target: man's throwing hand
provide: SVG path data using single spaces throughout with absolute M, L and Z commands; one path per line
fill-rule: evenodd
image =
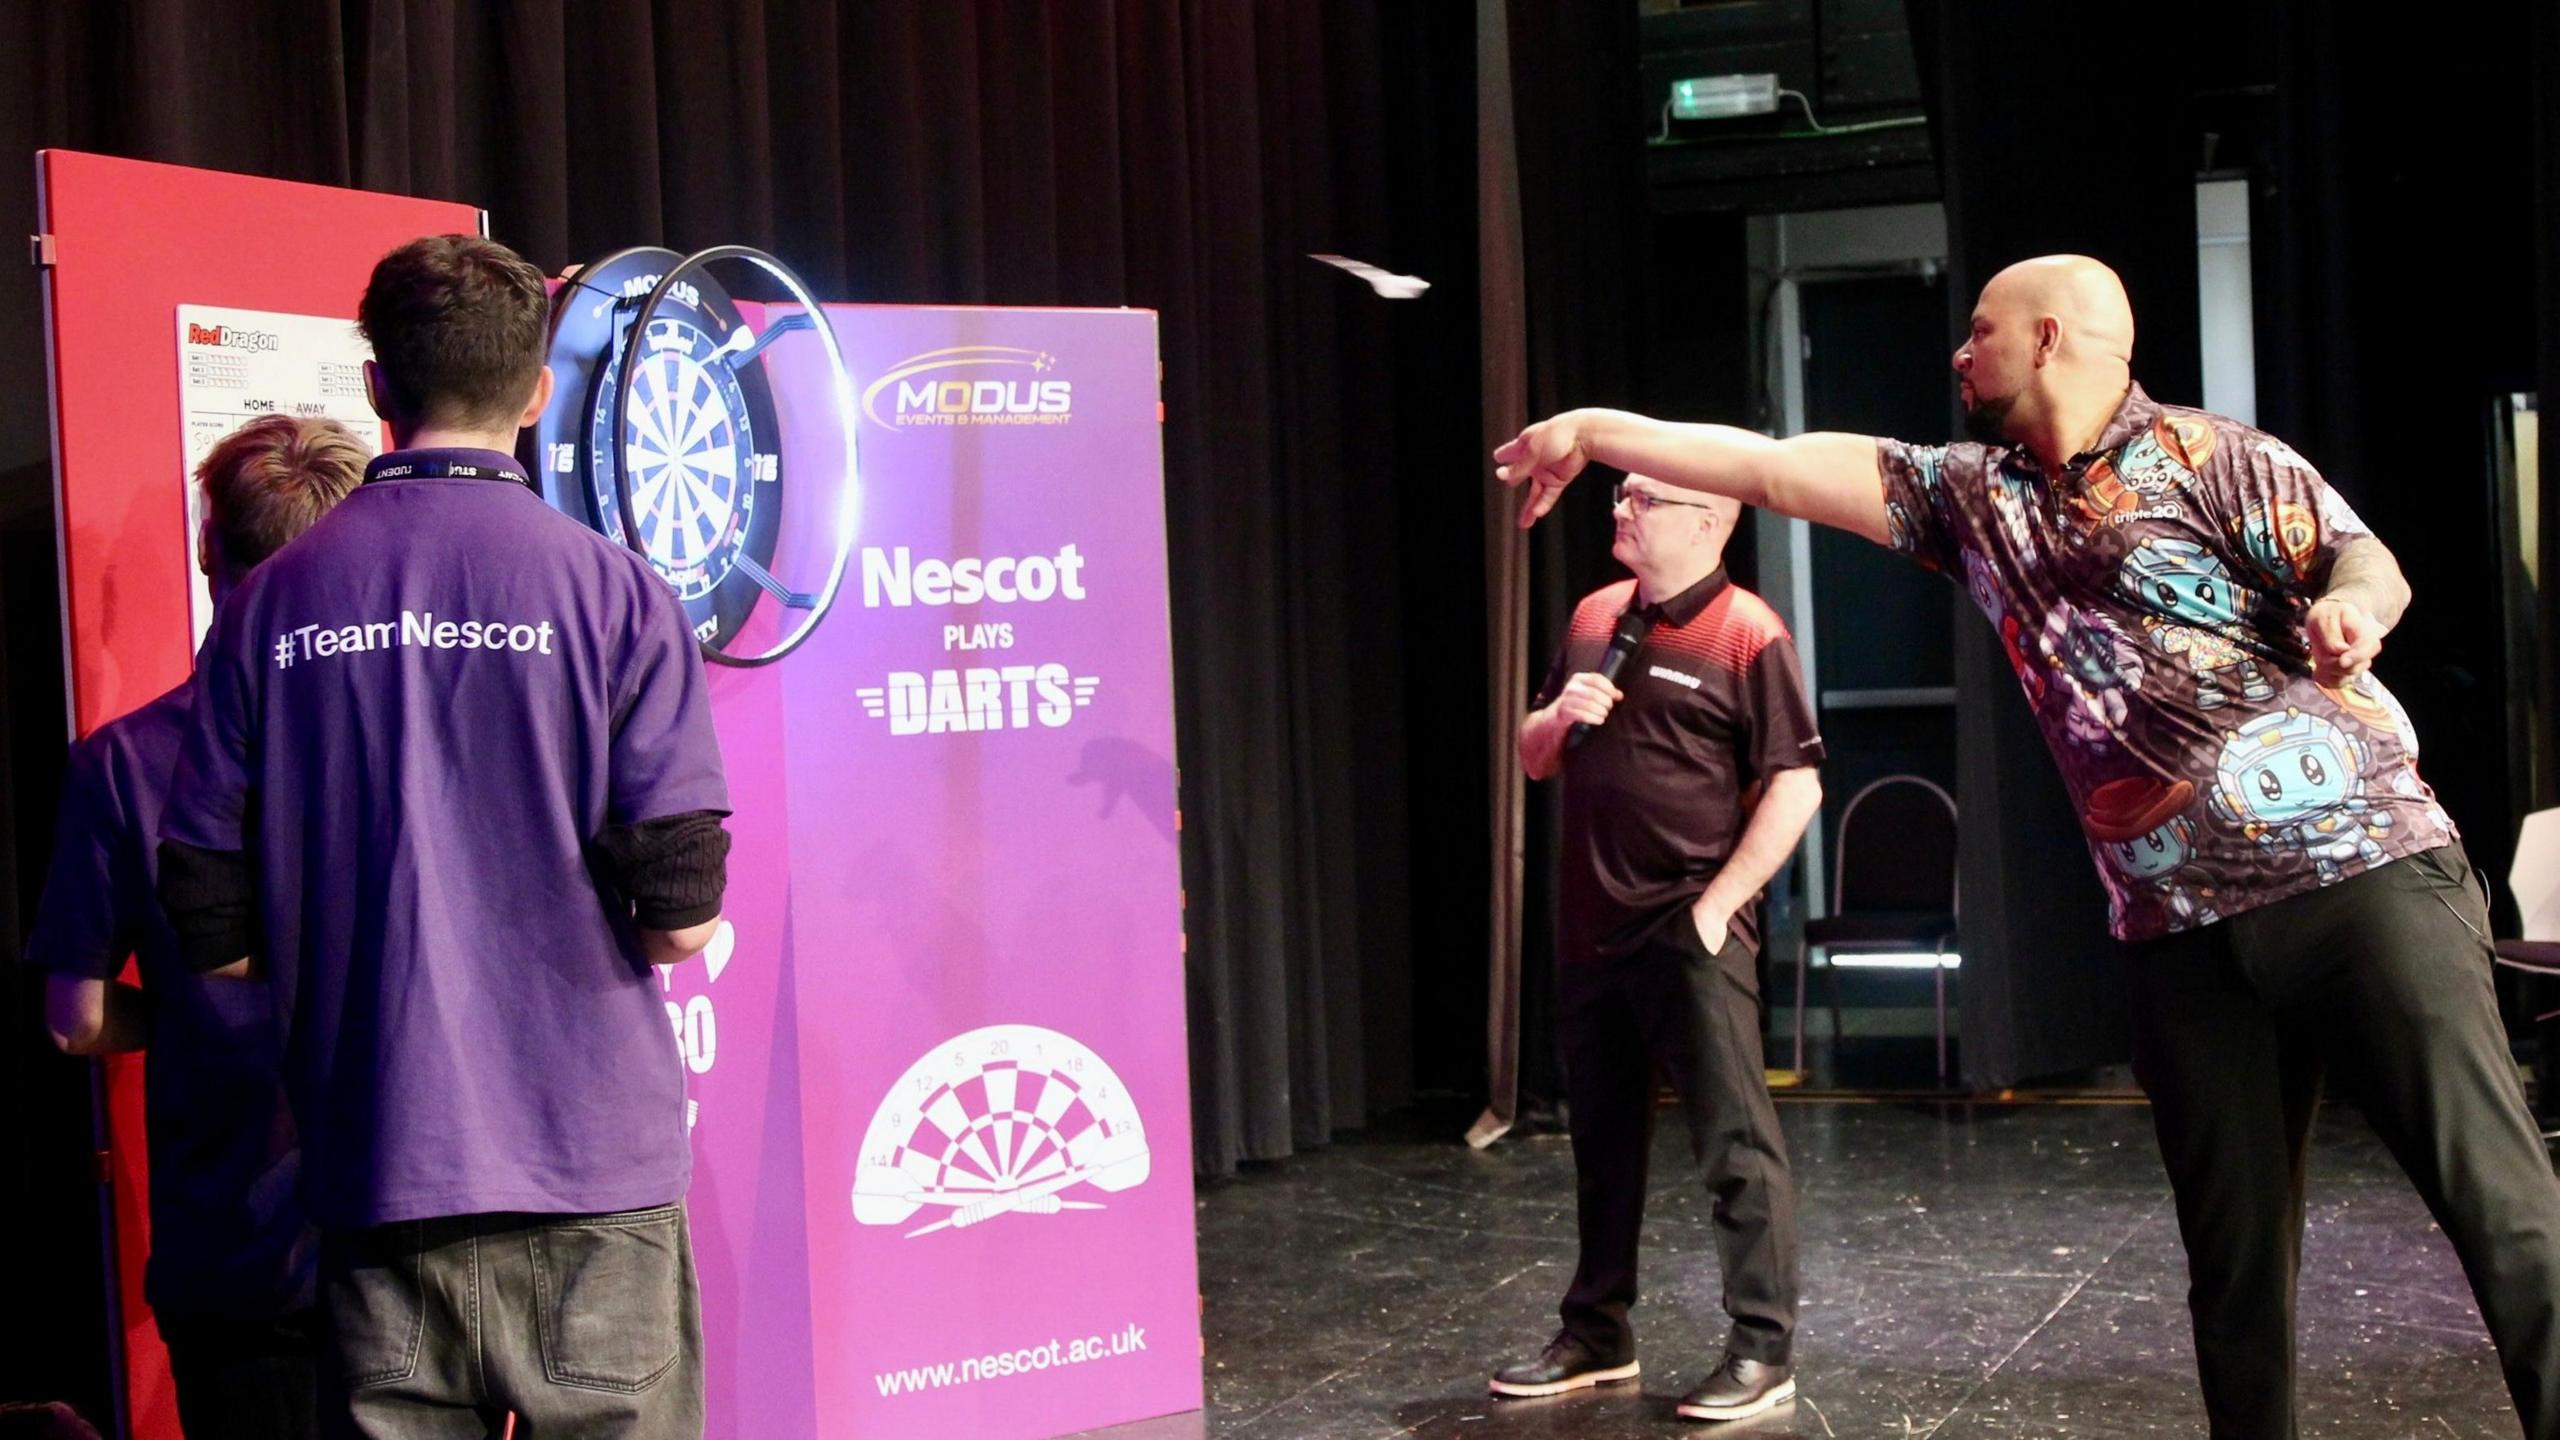
M 1493 452 L 1497 478 L 1507 486 L 1526 486 L 1519 524 L 1526 529 L 1551 510 L 1567 484 L 1586 466 L 1589 456 L 1584 452 L 1579 426 L 1571 412 L 1533 424 Z
M 2326 598 L 2312 604 L 2304 621 L 2315 678 L 2321 685 L 2335 687 L 2365 672 L 2379 653 L 2386 631 L 2378 619 L 2348 599 Z

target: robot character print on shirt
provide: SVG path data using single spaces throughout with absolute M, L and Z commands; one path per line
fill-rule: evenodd
M 2365 750 L 2344 728 L 2321 716 L 2288 707 L 2284 712 L 2259 715 L 2228 735 L 2216 761 L 2216 786 L 2209 800 L 2215 816 L 2261 846 L 2277 851 L 2298 853 L 2310 861 L 2324 886 L 2344 877 L 2342 862 L 2380 863 L 2386 856 L 2378 841 L 2389 833 L 2391 815 L 2366 797 Z
M 2114 458 L 2101 457 L 2090 465 L 2070 503 L 2085 535 L 2144 520 L 2177 518 L 2182 512 L 2180 498 L 2191 486 L 2215 447 L 2211 424 L 2197 416 L 2162 415 L 2150 432 L 2128 442 Z
M 2196 821 L 2189 812 L 2196 793 L 2192 782 L 2147 776 L 2120 778 L 2097 787 L 2088 800 L 2083 823 L 2103 864 L 2106 879 L 2119 891 L 2150 890 L 2158 899 L 2173 931 L 2218 921 L 2216 892 L 2186 873 L 2197 852 Z
M 2322 693 L 2338 706 L 2341 715 L 2380 737 L 2398 743 L 2403 763 L 2390 768 L 2380 782 L 2395 797 L 2418 804 L 2431 824 L 2451 832 L 2453 821 L 2418 775 L 2419 742 L 2413 723 L 2399 700 L 2370 671 L 2351 677 L 2338 686 L 2321 686 Z
M 2310 508 L 2284 499 L 2250 503 L 2241 515 L 2228 522 L 2235 542 L 2246 555 L 2282 584 L 2304 583 L 2315 568 L 2319 533 L 2318 523 Z
M 2140 625 L 2160 653 L 2184 663 L 2195 683 L 2198 709 L 2220 709 L 2237 696 L 2253 702 L 2272 699 L 2275 686 L 2250 652 L 2232 638 L 2260 603 L 2258 594 L 2239 585 L 2220 558 L 2195 541 L 2149 534 L 2131 547 L 2118 572 L 2118 585 L 2144 612 Z
M 2060 599 L 2046 615 L 2037 643 L 2047 667 L 2057 676 L 2070 701 L 2064 716 L 2065 735 L 2074 743 L 2094 749 L 2106 749 L 2120 740 L 2129 718 L 2128 692 L 2137 691 L 2146 675 L 2142 647 L 2112 619 Z
M 1969 548 L 1961 553 L 1967 589 L 1994 629 L 2007 660 L 2033 708 L 2041 706 L 2047 690 L 2046 669 L 2029 657 L 2028 645 L 2031 635 L 2017 614 L 2013 613 L 1991 568 L 1991 562 Z

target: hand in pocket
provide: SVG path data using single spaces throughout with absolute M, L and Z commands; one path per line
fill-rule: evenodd
M 1719 955 L 1731 938 L 1730 913 L 1713 906 L 1702 896 L 1691 908 L 1691 921 L 1709 956 Z

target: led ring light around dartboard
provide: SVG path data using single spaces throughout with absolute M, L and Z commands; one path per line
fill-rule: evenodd
M 769 254 L 730 245 L 684 257 L 652 246 L 616 252 L 577 272 L 556 297 L 550 358 L 563 396 L 535 429 L 532 461 L 551 502 L 640 554 L 675 591 L 709 661 L 742 666 L 774 662 L 806 639 L 834 603 L 850 555 L 856 502 L 850 377 L 835 338 L 808 288 Z M 776 338 L 814 331 L 827 355 L 846 458 L 829 570 L 817 591 L 797 591 L 771 569 L 783 526 L 787 483 L 798 524 L 816 515 L 801 477 L 786 475 L 771 387 L 758 357 Z M 725 263 L 749 264 L 765 272 L 800 307 L 755 332 L 709 267 Z M 749 654 L 736 648 L 744 624 L 766 596 L 800 619 L 769 647 Z

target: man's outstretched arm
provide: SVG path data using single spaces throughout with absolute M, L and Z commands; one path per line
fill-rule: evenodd
M 1566 412 L 1532 425 L 1493 453 L 1499 480 L 1527 488 L 1520 522 L 1525 526 L 1548 513 L 1565 486 L 1592 460 L 1689 489 L 1733 497 L 1745 503 L 1845 530 L 1880 544 L 1887 542 L 1886 515 L 1875 438 L 1834 432 L 1811 433 L 1781 440 L 1729 426 L 1665 422 L 1623 411 L 1589 409 Z

